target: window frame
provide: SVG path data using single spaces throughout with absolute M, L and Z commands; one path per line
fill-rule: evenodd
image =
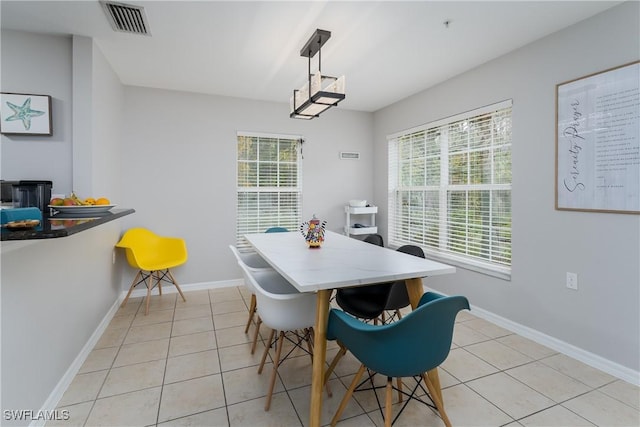
M 236 246 L 239 251 L 249 251 L 251 247 L 242 235 L 251 233 L 264 232 L 268 227 L 277 226 L 286 227 L 291 231 L 301 223 L 302 211 L 302 149 L 303 137 L 299 135 L 277 134 L 262 132 L 254 132 L 238 131 L 236 136 Z M 289 199 L 296 201 L 289 206 L 294 214 L 281 216 L 279 210 L 276 221 L 261 221 L 261 218 L 271 217 L 273 213 L 261 217 L 259 209 L 252 213 L 257 215 L 253 220 L 242 220 L 243 217 L 248 218 L 242 213 L 247 212 L 251 209 L 244 209 L 242 204 L 243 200 L 248 200 L 241 194 L 256 194 L 256 208 L 260 205 L 261 196 L 266 197 L 275 195 L 278 199 L 278 211 L 280 207 L 281 195 L 293 196 Z M 278 181 L 275 185 L 259 185 L 269 178 L 273 179 L 273 169 L 261 178 L 259 164 L 267 164 L 271 163 L 275 165 L 275 179 L 280 180 L 281 167 L 295 165 L 295 185 L 287 186 Z M 256 157 L 250 160 L 240 158 L 240 137 L 257 138 Z M 277 158 L 273 160 L 261 160 L 260 155 L 260 139 L 269 140 L 276 140 L 278 144 Z M 256 163 L 255 186 L 241 185 L 241 163 L 252 163 Z M 280 148 L 279 144 L 281 140 L 288 141 L 294 141 L 296 145 L 296 162 L 285 161 L 280 158 Z
M 506 100 L 408 129 L 387 136 L 388 146 L 388 239 L 390 247 L 398 247 L 407 244 L 419 244 L 429 258 L 510 281 L 512 261 L 512 99 Z M 482 236 L 482 248 L 489 241 L 489 256 L 455 252 L 452 236 L 455 223 L 450 213 L 453 195 L 464 191 L 466 203 L 471 192 L 485 192 L 474 195 L 480 199 L 488 197 L 488 211 L 484 205 L 475 211 L 463 205 L 467 220 L 461 222 L 465 227 L 463 245 L 469 246 L 470 237 L 487 232 L 484 227 L 474 235 L 472 223 L 469 219 L 469 212 L 479 212 L 489 218 L 488 237 Z M 495 143 L 499 137 L 492 132 L 488 147 L 472 148 L 469 142 L 466 148 L 458 151 L 452 150 L 447 132 L 456 124 L 488 115 L 492 120 L 500 114 L 508 114 L 508 142 Z M 460 173 L 468 175 L 465 183 L 451 183 L 450 156 L 458 154 L 469 156 L 476 151 L 480 157 L 485 150 L 488 155 L 490 167 L 489 182 L 469 183 L 469 176 L 473 173 L 486 177 L 486 171 L 480 172 L 473 165 L 484 165 L 487 161 L 473 163 L 467 160 L 466 170 Z M 503 150 L 508 146 L 509 170 L 496 169 L 498 148 Z M 502 212 L 496 209 L 495 218 L 492 208 L 500 202 L 504 203 L 503 210 L 509 214 L 501 217 Z M 500 243 L 495 246 L 502 250 L 498 256 L 493 255 L 492 239 Z M 508 237 L 504 234 L 507 228 L 494 225 L 508 220 Z M 413 240 L 409 239 L 414 225 L 419 236 Z M 418 141 L 419 155 L 413 156 L 414 141 Z M 505 173 L 508 177 L 508 182 L 495 182 L 497 176 L 503 178 Z M 415 174 L 414 164 L 425 171 Z M 429 175 L 429 169 L 439 169 Z M 419 209 L 412 210 L 414 202 Z M 499 258 L 503 257 L 497 262 L 489 260 Z M 437 165 L 433 165 L 433 159 L 437 159 Z M 433 166 L 428 168 L 429 159 Z M 410 137 L 415 139 L 409 144 Z M 412 218 L 412 213 L 419 214 Z

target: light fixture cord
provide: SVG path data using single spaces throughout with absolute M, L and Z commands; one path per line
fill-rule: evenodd
M 310 100 L 311 96 L 311 55 L 309 52 L 308 65 L 308 97 Z
M 321 75 L 321 47 L 322 43 L 321 41 L 321 37 L 319 37 L 318 40 L 319 47 L 318 49 L 319 63 L 319 67 L 318 71 Z

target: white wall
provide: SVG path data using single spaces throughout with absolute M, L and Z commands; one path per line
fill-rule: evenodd
M 123 181 L 123 196 L 117 203 L 136 209 L 136 214 L 126 219 L 127 226 L 146 226 L 161 234 L 181 236 L 186 239 L 189 252 L 189 262 L 175 270 L 176 279 L 182 283 L 198 283 L 240 278 L 241 274 L 227 245 L 235 243 L 236 191 L 236 132 L 243 131 L 301 135 L 307 140 L 303 146 L 303 220 L 310 219 L 314 212 L 319 218 L 328 220 L 328 229 L 340 231 L 344 224 L 343 205 L 353 198 L 373 199 L 373 174 L 371 149 L 372 131 L 372 114 L 335 109 L 329 110 L 319 118 L 309 121 L 289 119 L 288 105 L 172 91 L 126 87 L 125 115 L 126 119 L 119 172 Z M 362 160 L 339 160 L 338 152 L 345 150 L 360 151 Z
M 512 197 L 513 221 L 512 237 L 513 245 L 512 280 L 506 281 L 461 269 L 453 276 L 428 279 L 426 285 L 448 294 L 464 294 L 476 306 L 612 361 L 637 373 L 640 369 L 640 216 L 634 215 L 554 211 L 555 107 L 555 84 L 637 60 L 640 52 L 640 2 L 628 2 L 449 80 L 437 86 L 377 112 L 374 117 L 375 167 L 379 172 L 375 176 L 375 198 L 382 205 L 381 224 L 386 224 L 387 210 L 387 150 L 386 135 L 509 98 L 513 99 Z M 575 292 L 565 288 L 565 272 L 574 272 L 579 274 L 579 290 Z
M 1 92 L 7 92 L 50 95 L 52 99 L 53 136 L 37 136 L 1 135 L 1 160 L 0 177 L 5 180 L 25 179 L 48 180 L 53 181 L 53 192 L 67 192 L 71 191 L 72 175 L 71 167 L 72 147 L 72 50 L 70 37 L 41 35 L 25 32 L 1 30 Z

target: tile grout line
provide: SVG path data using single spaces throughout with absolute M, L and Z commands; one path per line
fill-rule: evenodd
M 113 368 L 115 361 L 120 353 L 125 340 L 131 328 L 137 314 L 140 309 L 141 303 L 139 303 L 138 307 L 135 311 L 133 315 L 131 322 L 127 328 L 124 336 L 121 343 L 118 345 L 118 349 L 110 365 L 99 389 L 93 401 L 85 419 L 82 425 L 86 426 L 89 419 L 93 411 L 106 382 Z M 93 350 L 91 351 L 95 350 L 95 346 Z
M 156 419 L 155 426 L 157 426 L 159 422 L 159 418 L 162 405 L 162 399 L 164 392 L 165 380 L 167 371 L 169 355 L 171 346 L 171 339 L 173 335 L 173 331 L 176 311 L 177 297 L 174 303 L 173 313 L 171 323 L 171 327 L 169 333 L 169 339 L 167 347 L 165 361 L 165 365 L 160 388 L 160 394 L 158 398 L 158 407 L 156 413 Z
M 564 404 L 572 400 L 579 398 L 595 391 L 599 391 L 603 395 L 637 412 L 639 409 L 628 403 L 619 399 L 616 395 L 618 390 L 612 390 L 613 395 L 602 390 L 606 387 L 622 380 L 614 378 L 602 384 L 594 386 L 585 383 L 584 379 L 589 377 L 582 376 L 578 378 L 559 370 L 543 361 L 561 354 L 556 352 L 542 356 L 538 356 L 534 357 L 499 340 L 509 336 L 520 337 L 517 333 L 510 333 L 497 337 L 487 336 L 487 340 L 483 340 L 455 347 L 463 350 L 470 355 L 477 358 L 498 371 L 494 372 L 464 381 L 461 380 L 442 367 L 445 371 L 449 375 L 459 383 L 443 387 L 444 390 L 460 385 L 464 385 L 466 389 L 471 391 L 485 402 L 496 409 L 507 417 L 513 421 L 511 421 L 502 425 L 506 425 L 516 423 L 555 407 L 560 407 L 588 422 L 592 423 L 596 426 L 596 423 L 588 419 L 583 415 L 568 408 Z M 535 411 L 529 414 L 516 418 L 508 414 L 496 404 L 490 401 L 482 394 L 469 386 L 471 382 L 492 376 L 499 373 L 504 374 L 511 379 L 552 402 L 552 405 Z M 585 391 L 560 401 L 556 401 L 542 392 L 537 390 L 526 382 L 515 377 L 507 371 L 509 371 L 531 365 L 539 363 L 547 368 L 559 373 L 576 382 L 586 387 Z M 474 345 L 491 342 L 504 346 L 517 353 L 531 359 L 530 361 L 516 364 L 512 366 L 501 368 L 487 360 L 482 356 L 472 352 L 469 348 Z M 115 346 L 117 350 L 108 368 L 105 368 L 106 374 L 94 398 L 86 402 L 92 402 L 82 425 L 87 426 L 90 418 L 96 407 L 101 392 L 103 391 L 109 377 L 113 373 L 114 369 L 146 362 L 137 362 L 132 364 L 113 367 L 124 346 L 129 345 L 140 344 L 137 342 L 124 344 L 130 332 L 135 328 L 134 324 L 143 304 L 143 301 L 138 303 L 138 307 L 136 308 L 131 321 L 125 329 L 126 331 L 119 345 Z M 231 326 L 225 327 L 220 330 L 216 329 L 216 324 L 213 304 L 214 304 L 212 292 L 208 289 L 207 294 L 209 302 L 209 314 L 207 315 L 211 320 L 213 328 L 215 348 L 216 353 L 218 357 L 218 366 L 224 402 L 225 411 L 228 425 L 230 426 L 231 422 L 228 402 L 223 373 L 222 358 L 221 360 L 218 332 L 227 329 L 236 328 L 236 326 Z M 164 394 L 165 380 L 166 382 L 170 355 L 171 343 L 175 326 L 176 318 L 178 308 L 176 296 L 173 306 L 171 325 L 169 332 L 169 341 L 164 359 L 165 365 L 163 373 L 159 399 L 155 423 L 150 425 L 160 425 L 159 418 L 162 407 L 162 398 Z M 300 412 L 300 408 L 294 404 L 292 392 L 306 386 L 302 386 L 290 388 L 286 386 L 283 380 L 281 371 L 278 369 L 278 377 L 280 381 L 299 422 L 304 426 L 304 423 Z M 376 424 L 370 413 L 377 413 L 377 409 L 367 413 L 358 400 L 357 405 L 362 409 L 362 413 L 348 418 L 342 419 L 341 422 L 364 415 L 374 424 Z M 247 300 L 241 291 L 239 287 L 234 287 L 244 308 L 248 311 Z M 186 418 L 209 411 L 211 409 L 207 409 L 177 417 L 167 421 Z M 343 382 L 348 375 L 341 377 L 334 373 L 335 377 L 340 384 L 344 385 Z M 468 318 L 455 323 L 463 325 L 476 319 L 472 318 Z M 202 353 L 210 350 L 199 350 L 180 355 L 174 357 L 184 356 L 188 354 L 193 354 Z M 245 312 L 245 310 L 219 313 L 220 317 L 228 314 Z M 487 335 L 467 324 L 464 326 L 482 335 Z M 197 378 L 201 378 L 209 375 L 200 375 L 202 376 L 181 380 L 176 382 L 182 382 Z M 257 401 L 265 397 L 261 396 L 253 399 L 249 399 L 242 402 L 248 402 L 253 400 Z M 245 345 L 248 343 L 244 342 L 241 344 L 231 344 L 223 348 L 232 347 L 238 345 Z M 202 332 L 191 332 L 180 336 L 194 335 Z M 140 327 L 156 325 L 159 323 L 142 324 Z M 131 393 L 130 391 L 112 395 L 115 396 Z M 164 338 L 162 338 L 139 342 L 157 341 Z M 85 372 L 87 374 L 103 370 L 99 368 L 97 371 Z M 269 352 L 269 358 L 273 364 L 271 352 Z M 238 369 L 246 369 L 246 367 L 232 369 L 228 372 Z M 264 341 L 263 334 L 260 334 L 261 341 Z M 150 389 L 155 387 L 147 387 L 140 390 Z M 203 318 L 206 316 L 198 316 L 194 318 Z M 74 405 L 85 402 L 77 402 L 72 404 Z M 540 352 L 534 351 L 535 354 L 541 354 Z M 179 320 L 188 320 L 193 318 L 188 318 Z M 298 357 L 306 357 L 304 354 Z M 190 308 L 185 306 L 180 308 Z M 233 301 L 237 301 L 234 297 Z

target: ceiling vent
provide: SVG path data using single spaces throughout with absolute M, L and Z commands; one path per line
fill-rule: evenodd
M 103 7 L 110 23 L 114 31 L 151 36 L 150 35 L 149 27 L 143 7 L 114 2 L 100 1 Z

